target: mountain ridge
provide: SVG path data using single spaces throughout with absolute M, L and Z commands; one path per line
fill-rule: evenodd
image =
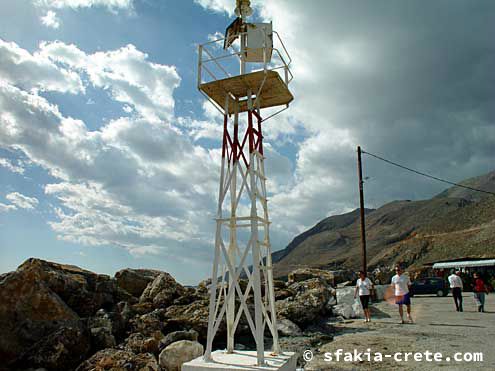
M 367 254 L 370 269 L 382 266 L 389 266 L 397 262 L 416 268 L 436 260 L 463 257 L 495 257 L 495 196 L 459 187 L 453 186 L 426 200 L 399 200 L 390 202 L 377 209 L 366 209 Z M 351 268 L 357 270 L 360 266 L 360 233 L 359 208 L 348 213 L 327 217 L 308 230 L 295 237 L 286 248 L 273 253 L 275 277 L 283 277 L 294 269 L 307 267 L 327 269 Z M 464 180 L 460 184 L 495 193 L 495 170 L 486 174 Z

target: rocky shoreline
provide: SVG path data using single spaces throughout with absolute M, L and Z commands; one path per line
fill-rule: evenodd
M 0 370 L 27 370 L 31 369 L 88 371 L 93 370 L 180 370 L 181 363 L 201 355 L 206 341 L 208 306 L 208 281 L 201 282 L 196 288 L 184 287 L 166 272 L 144 269 L 124 269 L 116 273 L 114 277 L 94 273 L 77 267 L 30 258 L 15 271 L 0 275 Z M 318 347 L 332 340 L 334 332 L 332 322 L 359 315 L 359 310 L 350 294 L 352 287 L 334 288 L 348 284 L 355 278 L 353 272 L 332 272 L 314 269 L 300 269 L 289 274 L 287 282 L 275 281 L 276 306 L 280 339 L 282 349 L 299 352 L 305 349 Z M 238 349 L 249 349 L 254 346 L 247 323 L 241 321 L 236 336 Z M 222 349 L 226 329 L 220 327 L 215 346 Z M 247 304 L 252 306 L 252 297 Z

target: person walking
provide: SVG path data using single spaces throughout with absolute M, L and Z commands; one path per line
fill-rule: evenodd
M 451 274 L 448 278 L 448 279 L 454 300 L 456 311 L 461 312 L 463 312 L 463 301 L 462 296 L 463 284 L 462 280 L 460 276 L 461 272 L 459 270 L 454 273 L 454 269 L 453 271 L 452 269 Z
M 365 322 L 371 322 L 371 317 L 370 313 L 369 304 L 371 292 L 373 285 L 370 279 L 366 275 L 364 271 L 360 271 L 358 281 L 357 279 L 354 295 L 354 299 L 356 299 L 358 293 L 359 294 L 359 298 L 362 306 L 365 318 Z
M 478 308 L 478 312 L 484 312 L 485 294 L 486 293 L 488 293 L 487 287 L 486 287 L 485 283 L 478 273 L 474 273 L 474 285 L 473 289 L 474 297 L 475 302 Z
M 411 282 L 409 276 L 404 274 L 402 267 L 398 264 L 395 268 L 396 275 L 392 276 L 391 285 L 394 289 L 395 295 L 395 302 L 399 307 L 399 312 L 401 319 L 401 323 L 404 324 L 405 322 L 403 316 L 403 305 L 406 305 L 407 311 L 407 318 L 410 323 L 414 323 L 411 316 L 411 303 L 409 290 L 411 285 Z

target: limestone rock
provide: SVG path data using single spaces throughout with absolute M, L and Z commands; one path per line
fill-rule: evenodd
M 338 304 L 334 306 L 333 306 L 332 310 L 334 315 L 337 316 L 341 316 L 346 319 L 353 318 L 353 310 L 352 305 L 351 305 L 347 303 L 341 303 L 343 304 Z
M 345 318 L 355 318 L 364 315 L 360 302 L 358 297 L 354 298 L 355 287 L 345 287 L 343 288 L 338 288 L 336 291 L 337 305 L 333 307 L 333 313 L 339 315 L 343 316 Z
M 151 282 L 147 286 L 140 298 L 140 303 L 150 302 L 155 305 L 153 306 L 165 308 L 172 304 L 175 299 L 184 295 L 186 291 L 183 286 L 176 282 L 174 278 L 169 274 L 164 272 L 159 275 Z
M 163 333 L 184 329 L 194 329 L 199 335 L 200 341 L 205 341 L 208 325 L 208 300 L 199 300 L 187 305 L 174 305 L 167 308 L 165 315 L 167 320 L 168 330 Z M 218 331 L 217 336 L 221 336 L 226 330 L 225 321 L 222 321 Z
M 126 339 L 125 344 L 125 348 L 137 354 L 142 353 L 152 353 L 158 355 L 159 351 L 159 345 L 164 336 L 160 331 L 156 331 L 150 335 L 152 336 L 145 336 L 140 333 L 133 333 Z
M 181 340 L 167 346 L 160 354 L 159 359 L 159 363 L 161 367 L 169 371 L 180 371 L 182 364 L 196 358 L 201 356 L 203 353 L 203 347 L 200 343 L 193 341 L 185 340 Z
M 113 347 L 117 344 L 115 338 L 109 329 L 104 327 L 95 327 L 90 329 L 91 338 L 91 342 L 94 350 L 99 350 Z
M 353 287 L 346 287 L 342 288 L 337 288 L 336 293 L 337 303 L 340 304 L 344 303 L 352 305 L 352 304 L 360 299 L 356 298 L 355 300 L 354 296 L 355 288 Z
M 276 301 L 277 315 L 284 317 L 303 327 L 310 324 L 325 313 L 326 305 L 331 295 L 331 288 L 327 283 L 327 281 L 319 278 L 313 278 L 306 281 L 293 283 L 288 288 L 297 293 L 293 298 L 289 298 L 281 301 Z
M 187 331 L 175 331 L 168 334 L 160 341 L 160 346 L 159 344 L 160 350 L 161 350 L 165 348 L 169 345 L 173 343 L 178 341 L 183 340 L 197 341 L 199 335 L 197 331 L 193 330 L 189 330 Z
M 159 371 L 160 369 L 156 359 L 152 354 L 148 353 L 136 354 L 130 351 L 114 349 L 105 349 L 98 352 L 77 367 L 76 371 L 112 370 L 131 370 L 154 371 Z
M 176 305 L 184 305 L 189 304 L 197 300 L 200 300 L 204 298 L 204 294 L 198 294 L 197 290 L 193 288 L 188 287 L 184 287 L 184 289 L 182 293 L 181 291 L 181 296 L 175 299 L 174 298 L 173 304 Z
M 103 309 L 100 309 L 95 316 L 88 319 L 88 327 L 90 330 L 93 348 L 94 351 L 103 349 L 115 346 L 123 337 L 125 332 L 125 320 L 119 312 L 107 312 Z
M 275 290 L 274 294 L 275 298 L 275 300 L 282 300 L 291 297 L 295 295 L 295 292 L 291 290 L 287 289 L 277 289 L 279 290 Z
M 54 293 L 42 279 L 38 271 L 26 270 L 21 270 L 2 275 L 0 282 L 0 358 L 5 364 L 13 360 L 38 341 L 52 333 L 66 323 L 77 321 L 79 317 L 58 295 Z
M 279 335 L 282 336 L 302 336 L 302 330 L 296 324 L 289 320 L 284 318 L 277 318 L 277 330 Z
M 300 268 L 289 273 L 288 278 L 288 285 L 298 282 L 306 281 L 310 279 L 317 278 L 324 280 L 328 285 L 334 285 L 334 276 L 331 272 L 319 269 L 311 268 Z
M 151 336 L 154 332 L 159 331 L 161 332 L 164 328 L 165 310 L 163 309 L 157 309 L 149 313 L 143 315 L 137 316 L 132 320 L 130 322 L 132 331 L 141 333 L 147 336 Z
M 377 285 L 373 286 L 375 287 L 376 300 L 382 301 L 380 300 L 385 300 L 386 293 L 387 289 L 391 286 L 387 285 Z
M 55 293 L 73 310 L 82 317 L 87 317 L 93 315 L 99 308 L 108 308 L 112 307 L 120 301 L 131 299 L 130 295 L 126 292 L 118 287 L 116 281 L 105 275 L 100 275 L 80 268 L 76 266 L 60 264 L 32 258 L 26 261 L 17 269 L 16 273 L 31 281 L 41 281 L 45 283 L 47 287 Z
M 139 298 L 149 283 L 153 281 L 157 276 L 163 273 L 157 270 L 145 269 L 135 269 L 127 268 L 122 270 L 121 270 L 115 274 L 115 278 L 119 287 L 120 287 L 135 297 Z
M 143 315 L 151 312 L 156 309 L 155 308 L 152 302 L 146 302 L 142 303 L 137 303 L 130 306 L 130 312 L 134 314 Z
M 43 338 L 34 344 L 23 353 L 13 364 L 13 369 L 32 367 L 38 368 L 41 367 L 51 370 L 67 370 L 72 369 L 84 360 L 90 349 L 90 340 L 86 330 L 81 322 L 77 322 L 72 326 L 63 327 Z

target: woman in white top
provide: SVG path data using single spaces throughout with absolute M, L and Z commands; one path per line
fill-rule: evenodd
M 371 293 L 371 290 L 373 285 L 371 281 L 366 276 L 365 271 L 359 271 L 359 278 L 356 283 L 354 298 L 356 297 L 359 292 L 359 296 L 361 304 L 362 305 L 365 317 L 365 322 L 370 322 L 371 318 L 369 306 L 369 302 Z

